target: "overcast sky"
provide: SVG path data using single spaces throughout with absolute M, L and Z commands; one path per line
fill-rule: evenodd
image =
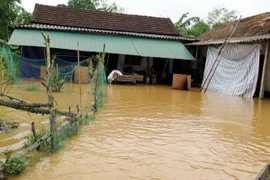
M 110 0 L 107 2 L 116 2 L 117 4 L 125 9 L 125 13 L 132 14 L 144 15 L 160 17 L 169 17 L 174 23 L 180 18 L 183 13 L 189 12 L 189 17 L 196 16 L 200 17 L 204 19 L 213 8 L 218 5 L 223 5 L 230 10 L 238 10 L 242 16 L 243 17 L 251 16 L 257 14 L 270 11 L 270 0 L 189 0 L 184 1 L 178 0 L 125 0 Z M 32 12 L 35 4 L 36 3 L 47 5 L 67 4 L 67 0 L 22 0 L 22 5 L 27 11 Z

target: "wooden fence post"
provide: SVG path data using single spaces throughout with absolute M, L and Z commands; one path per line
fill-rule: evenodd
M 52 151 L 55 151 L 54 135 L 56 131 L 56 121 L 55 117 L 54 102 L 52 94 L 52 76 L 51 78 L 53 65 L 51 62 L 50 51 L 50 41 L 49 36 L 48 36 L 43 32 L 41 32 L 42 36 L 44 37 L 46 48 L 46 52 L 47 70 L 47 78 L 48 84 L 47 89 L 48 99 L 50 115 L 50 130 L 52 134 L 51 141 L 51 145 Z

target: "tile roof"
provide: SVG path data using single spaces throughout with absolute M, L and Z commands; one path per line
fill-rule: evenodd
M 147 16 L 131 15 L 119 13 L 115 13 L 98 11 L 82 9 L 61 7 L 55 6 L 51 6 L 36 4 L 33 14 L 32 23 L 38 23 L 43 24 L 64 26 L 84 28 L 104 30 L 119 31 L 138 33 L 156 34 L 163 35 L 176 36 L 180 36 L 173 24 L 172 21 L 168 18 L 153 17 Z
M 253 40 L 255 39 L 250 37 L 269 37 L 270 33 L 270 12 L 266 12 L 266 13 L 259 14 L 254 16 L 251 16 L 246 18 L 242 18 L 239 22 L 238 26 L 237 26 L 232 38 L 237 39 L 243 39 L 247 41 L 251 38 Z M 223 40 L 227 38 L 231 33 L 238 20 L 234 21 L 225 23 L 203 34 L 197 38 L 198 40 L 211 42 L 212 41 Z

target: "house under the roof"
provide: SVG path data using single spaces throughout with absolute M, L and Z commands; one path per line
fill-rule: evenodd
M 193 42 L 194 40 L 179 35 L 172 22 L 169 18 L 165 18 L 124 14 L 89 10 L 36 4 L 34 9 L 32 21 L 28 24 L 18 24 L 10 26 L 13 31 L 12 35 L 8 43 L 12 45 L 19 45 L 23 47 L 23 55 L 39 58 L 39 55 L 32 55 L 34 51 L 42 55 L 42 49 L 44 46 L 43 39 L 40 33 L 41 30 L 50 37 L 52 52 L 59 56 L 64 52 L 77 50 L 77 42 L 79 42 L 79 49 L 88 56 L 87 52 L 97 53 L 102 51 L 103 44 L 106 44 L 106 51 L 110 56 L 110 62 L 106 61 L 106 66 L 110 67 L 110 70 L 118 69 L 124 66 L 131 66 L 138 71 L 155 66 L 155 62 L 160 69 L 160 73 L 165 71 L 169 73 L 173 73 L 173 63 L 177 60 L 194 60 L 194 58 L 182 43 Z M 164 69 L 160 67 L 168 64 L 168 68 Z M 178 65 L 179 61 L 174 64 Z
M 269 42 L 270 40 L 270 12 L 264 13 L 234 21 L 225 23 L 203 34 L 198 38 L 198 42 L 189 43 L 189 45 L 196 46 L 200 55 L 198 56 L 197 63 L 200 72 L 204 67 L 204 72 L 202 86 L 202 90 L 208 90 L 217 91 L 233 95 L 238 95 L 250 97 L 254 95 L 258 95 L 262 98 L 266 92 L 270 92 L 270 62 L 269 64 L 270 58 L 269 54 L 270 48 Z

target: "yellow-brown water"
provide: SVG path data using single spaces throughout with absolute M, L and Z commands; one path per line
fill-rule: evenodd
M 66 147 L 55 154 L 49 154 L 39 153 L 32 157 L 25 172 L 21 175 L 10 179 L 34 179 L 38 180 L 49 179 L 148 179 L 167 179 L 253 179 L 266 163 L 270 162 L 270 100 L 248 99 L 215 93 L 201 93 L 196 89 L 189 91 L 172 90 L 170 86 L 120 85 L 108 85 L 104 106 L 96 115 L 96 119 L 88 125 L 83 126 L 78 135 L 73 137 L 66 143 Z M 30 133 L 30 123 L 34 120 L 39 128 L 47 123 L 46 117 L 35 115 L 30 116 L 24 112 L 2 107 L 0 107 L 0 114 L 2 119 L 10 119 L 22 123 L 19 128 L 10 133 L 0 135 L 0 150 L 4 150 L 5 146 L 13 147 L 21 144 L 23 136 Z M 77 91 L 78 85 L 65 85 L 66 93 L 56 94 L 57 102 L 66 106 L 75 102 L 79 96 Z M 41 96 L 23 92 L 18 94 L 19 97 L 35 100 Z M 84 93 L 88 90 L 88 86 L 83 86 Z M 88 102 L 85 96 L 84 105 Z

